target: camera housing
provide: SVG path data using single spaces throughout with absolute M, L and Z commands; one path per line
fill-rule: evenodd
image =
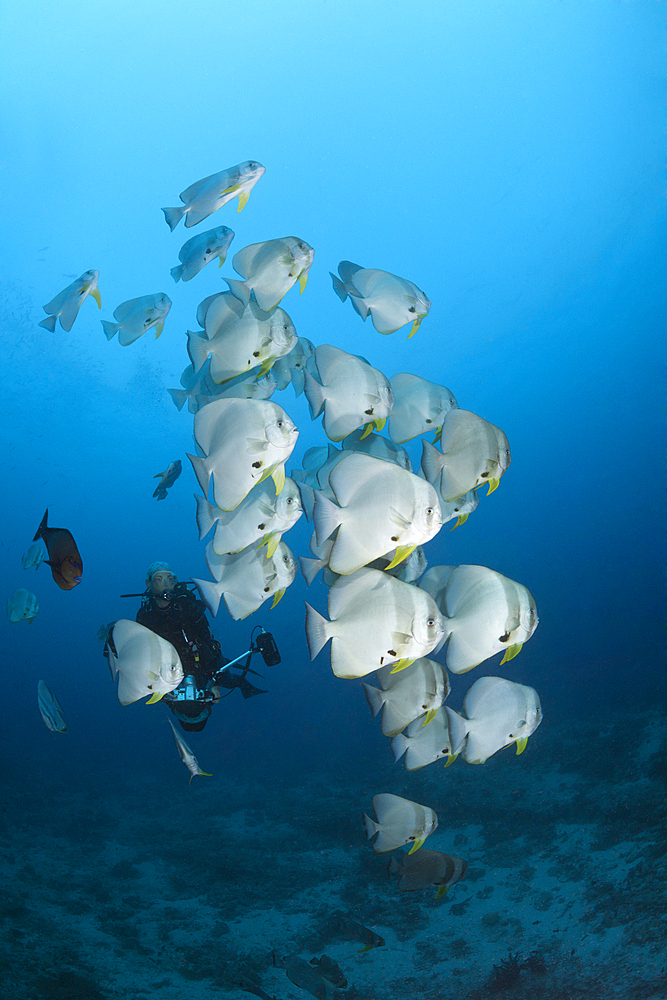
M 257 649 L 261 654 L 267 666 L 273 666 L 281 663 L 281 658 L 275 641 L 270 633 L 266 632 L 261 632 L 256 639 L 256 645 Z

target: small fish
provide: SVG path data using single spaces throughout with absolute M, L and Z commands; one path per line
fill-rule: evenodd
M 342 449 L 336 448 L 332 443 L 325 448 L 317 448 L 309 449 L 304 456 L 304 461 L 308 466 L 308 471 L 303 479 L 304 483 L 322 491 L 330 499 L 335 501 L 335 495 L 329 484 L 329 477 L 334 468 L 347 455 Z
M 479 504 L 479 498 L 475 490 L 471 490 L 461 496 L 453 501 L 445 501 L 438 492 L 443 518 L 443 524 L 444 524 L 456 518 L 456 522 L 449 530 L 451 531 L 464 523 L 468 518 L 470 514 L 476 510 Z
M 299 556 L 299 564 L 307 586 L 310 586 L 318 572 L 322 570 L 325 585 L 330 587 L 339 577 L 328 568 L 328 561 L 334 539 L 327 539 L 321 546 L 317 544 L 316 534 L 314 530 L 309 543 L 310 550 L 314 558 Z
M 44 550 L 41 545 L 33 544 L 22 557 L 22 565 L 24 569 L 34 568 L 36 571 L 44 560 L 45 556 Z
M 239 978 L 238 984 L 239 988 L 258 997 L 261 1000 L 276 1000 L 272 998 L 261 988 L 261 983 L 255 973 L 251 972 L 247 972 L 242 974 Z
M 308 274 L 314 258 L 314 249 L 304 241 L 296 237 L 285 237 L 251 245 L 238 252 L 233 259 L 234 269 L 246 280 L 225 279 L 232 293 L 247 307 L 252 292 L 260 309 L 268 313 L 277 307 L 289 289 L 298 281 L 301 293 L 305 290 Z
M 267 169 L 256 161 L 245 161 L 239 164 L 197 181 L 184 190 L 179 196 L 184 205 L 172 208 L 162 208 L 166 221 L 172 231 L 181 219 L 185 216 L 185 227 L 192 227 L 202 221 L 233 198 L 238 196 L 239 202 L 237 211 L 240 212 L 248 200 L 250 191 Z
M 370 433 L 358 428 L 342 440 L 342 449 L 361 452 L 394 464 L 409 472 L 413 472 L 412 464 L 407 450 L 375 432 Z
M 197 775 L 208 776 L 212 776 L 211 774 L 202 771 L 195 756 L 190 748 L 174 726 L 170 719 L 167 719 L 170 725 L 173 733 L 175 743 L 180 757 L 190 773 L 190 778 L 188 784 L 190 784 L 193 777 Z
M 388 875 L 399 874 L 398 888 L 402 891 L 422 891 L 432 885 L 439 886 L 435 898 L 439 899 L 448 891 L 449 887 L 464 878 L 468 866 L 466 861 L 440 852 L 423 848 L 416 855 L 405 854 L 397 858 L 391 857 L 388 866 Z
M 92 296 L 101 309 L 101 298 L 97 285 L 100 271 L 90 270 L 85 272 L 43 307 L 44 311 L 50 315 L 38 324 L 54 333 L 57 319 L 59 319 L 62 329 L 69 333 L 78 314 L 80 307 L 88 295 Z
M 330 589 L 328 598 L 329 622 L 306 602 L 306 632 L 311 661 L 331 638 L 331 667 L 336 676 L 346 678 L 362 677 L 389 664 L 397 671 L 430 652 L 442 639 L 445 628 L 444 619 L 432 598 L 419 588 L 404 583 L 381 571 L 364 568 L 349 576 L 341 576 Z M 421 601 L 419 594 L 427 595 L 428 601 Z
M 344 936 L 358 941 L 364 944 L 364 946 L 359 953 L 365 952 L 377 947 L 385 947 L 385 941 L 380 935 L 359 923 L 342 912 L 338 912 L 333 915 L 332 922 L 333 929 Z
M 258 372 L 252 371 L 248 374 L 244 374 L 225 384 L 224 388 L 211 393 L 207 396 L 198 397 L 199 409 L 213 400 L 225 398 L 229 399 L 233 398 L 252 399 L 261 401 L 270 399 L 277 387 L 276 381 L 270 369 L 265 375 L 261 376 Z
M 184 675 L 179 655 L 173 645 L 149 629 L 136 622 L 122 619 L 115 623 L 107 640 L 106 653 L 113 681 L 119 676 L 117 695 L 120 704 L 125 706 L 150 695 L 146 704 L 153 704 L 180 684 Z
M 221 597 L 223 597 L 228 611 L 234 620 L 244 619 L 258 609 L 269 597 L 273 597 L 272 608 L 280 601 L 287 587 L 291 585 L 296 575 L 297 564 L 294 555 L 284 543 L 280 541 L 272 557 L 265 556 L 262 551 L 252 546 L 234 554 L 216 555 L 209 544 L 206 549 L 207 565 L 216 583 L 195 578 L 191 581 L 197 586 L 202 600 L 213 616 L 217 615 Z
M 297 398 L 303 391 L 304 381 L 304 370 L 308 359 L 314 353 L 315 347 L 311 341 L 303 337 L 298 337 L 296 344 L 289 353 L 276 360 L 272 369 L 277 381 L 278 390 L 284 390 L 291 380 Z
M 383 793 L 373 796 L 373 808 L 377 817 L 377 822 L 362 813 L 366 833 L 368 840 L 378 834 L 372 849 L 377 853 L 387 853 L 410 842 L 412 845 L 408 854 L 412 854 L 422 846 L 426 838 L 437 829 L 438 823 L 437 815 L 431 808 L 390 793 Z
M 419 544 L 415 549 L 405 560 L 389 569 L 387 568 L 394 562 L 396 555 L 395 550 L 389 552 L 381 558 L 370 563 L 368 568 L 380 569 L 391 574 L 403 582 L 408 583 L 416 582 L 425 571 L 428 564 L 423 547 Z
M 385 667 L 375 673 L 380 688 L 361 682 L 367 701 L 374 717 L 382 711 L 382 731 L 385 736 L 395 737 L 407 726 L 417 719 L 424 728 L 432 721 L 449 693 L 450 688 L 446 670 L 442 665 L 426 657 L 421 657 L 403 671 L 392 673 L 392 667 Z
M 466 718 L 462 717 L 447 706 L 442 706 L 449 718 L 450 732 L 458 731 L 460 740 L 465 740 L 465 762 L 476 764 L 483 763 L 500 749 L 516 743 L 516 755 L 523 753 L 528 739 L 535 731 L 543 719 L 539 696 L 533 688 L 497 677 L 481 677 L 474 683 L 465 696 L 463 706 Z
M 179 412 L 187 401 L 189 412 L 196 413 L 200 407 L 198 397 L 206 396 L 216 389 L 216 385 L 210 377 L 210 365 L 208 360 L 196 374 L 192 364 L 188 365 L 182 373 L 180 381 L 184 389 L 167 389 Z
M 420 581 L 419 586 L 431 594 L 438 608 L 442 609 L 444 606 L 444 595 L 451 575 L 456 567 L 443 565 L 440 565 L 429 568 Z
M 277 495 L 282 490 L 285 480 L 285 463 L 297 442 L 298 430 L 283 409 L 270 401 L 231 398 L 215 400 L 197 411 L 194 420 L 194 438 L 201 452 L 200 456 L 188 455 L 204 496 L 208 496 L 209 483 L 212 479 L 215 504 L 224 511 L 233 511 L 255 485 L 270 477 L 274 480 Z
M 446 387 L 409 373 L 400 373 L 391 377 L 390 382 L 394 398 L 394 405 L 389 418 L 388 429 L 389 436 L 396 444 L 401 444 L 427 432 L 434 431 L 436 442 L 439 438 L 446 414 L 453 408 L 458 408 L 458 404 L 452 392 Z
M 434 485 L 445 502 L 453 501 L 486 482 L 490 485 L 487 496 L 496 489 L 502 476 L 512 461 L 508 441 L 502 430 L 472 412 L 456 408 L 449 410 L 445 417 L 440 436 L 441 452 L 426 440 L 422 441 L 422 468 L 425 478 Z
M 106 644 L 109 638 L 110 633 L 112 632 L 115 621 L 109 622 L 111 623 L 101 625 L 97 633 L 97 640 Z
M 7 599 L 6 608 L 10 622 L 15 623 L 25 620 L 32 622 L 34 618 L 39 612 L 39 603 L 36 595 L 23 588 L 16 589 L 11 597 Z
M 50 566 L 53 578 L 57 585 L 64 590 L 71 590 L 81 582 L 83 571 L 83 566 L 81 557 L 71 532 L 67 529 L 49 527 L 47 523 L 48 513 L 47 508 L 33 540 L 44 539 L 50 559 L 44 561 Z
M 38 708 L 45 725 L 50 732 L 65 732 L 67 728 L 64 718 L 62 709 L 55 695 L 52 695 L 43 680 L 39 680 L 37 689 L 38 703 Z
M 431 304 L 425 293 L 410 281 L 388 272 L 377 269 L 365 269 L 349 261 L 341 261 L 338 267 L 340 278 L 330 272 L 334 289 L 343 302 L 349 296 L 355 310 L 365 322 L 369 312 L 375 329 L 382 334 L 391 334 L 411 321 L 412 325 L 408 339 L 415 334 L 422 320 L 428 314 Z
M 181 280 L 185 282 L 190 280 L 212 260 L 219 258 L 219 268 L 223 265 L 226 259 L 228 249 L 234 237 L 235 233 L 225 225 L 198 235 L 187 241 L 181 248 L 179 255 L 180 265 L 172 268 L 170 272 L 175 282 Z
M 381 431 L 393 405 L 393 396 L 389 381 L 382 373 L 357 357 L 328 344 L 317 347 L 304 373 L 304 389 L 313 421 L 324 410 L 323 429 L 329 439 L 336 442 L 341 441 L 362 425 L 369 434 L 374 429 Z M 321 381 L 316 380 L 309 369 L 312 361 Z
M 165 319 L 172 305 L 171 301 L 167 295 L 162 292 L 143 296 L 123 302 L 115 309 L 113 314 L 117 322 L 101 321 L 107 340 L 111 340 L 117 332 L 119 343 L 123 346 L 127 346 L 135 341 L 151 328 L 155 326 L 157 340 L 162 331 Z
M 165 499 L 167 495 L 167 491 L 181 475 L 182 467 L 180 459 L 169 464 L 167 468 L 162 472 L 152 477 L 161 479 L 153 494 L 153 498 L 157 498 L 158 500 Z

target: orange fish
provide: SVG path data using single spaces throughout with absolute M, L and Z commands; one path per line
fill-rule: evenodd
M 50 559 L 44 561 L 50 566 L 53 578 L 59 587 L 64 590 L 71 590 L 81 582 L 83 571 L 82 560 L 73 536 L 68 529 L 48 527 L 47 522 L 48 512 L 47 508 L 33 541 L 42 538 L 46 545 Z

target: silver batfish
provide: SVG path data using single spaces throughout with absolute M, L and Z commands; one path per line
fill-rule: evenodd
M 502 476 L 511 463 L 511 454 L 507 438 L 502 430 L 470 411 L 452 408 L 445 416 L 440 438 L 441 452 L 426 440 L 422 441 L 422 468 L 425 478 L 434 485 L 443 499 L 448 502 L 457 499 L 485 482 L 489 484 L 488 495 L 496 489 Z
M 331 665 L 335 676 L 346 678 L 362 677 L 388 664 L 398 670 L 434 649 L 444 635 L 444 620 L 432 598 L 419 588 L 404 583 L 381 571 L 364 568 L 349 576 L 341 576 L 330 589 L 328 600 L 330 622 L 306 603 L 306 632 L 311 661 L 331 638 Z M 425 602 L 420 594 L 428 598 Z
M 296 237 L 285 237 L 251 245 L 238 252 L 233 259 L 234 269 L 246 280 L 226 279 L 231 291 L 246 307 L 252 292 L 260 309 L 267 312 L 276 307 L 290 288 L 298 281 L 302 293 L 306 286 L 308 274 L 314 258 L 314 249 L 306 242 Z
M 438 497 L 433 487 L 422 479 L 392 463 L 358 452 L 346 452 L 329 475 L 329 484 L 338 503 L 334 503 L 316 491 L 313 517 L 319 543 L 337 532 L 328 563 L 334 573 L 349 575 L 390 550 L 397 550 L 387 569 L 391 569 L 406 559 L 417 546 L 433 538 L 441 527 L 442 519 Z
M 449 692 L 449 682 L 445 668 L 441 664 L 423 656 L 398 673 L 392 673 L 392 667 L 385 667 L 375 673 L 381 688 L 362 682 L 362 686 L 374 718 L 382 710 L 382 733 L 390 737 L 397 736 L 403 729 L 416 719 L 424 728 L 434 719 Z
M 153 704 L 179 685 L 184 675 L 179 655 L 173 645 L 149 629 L 136 622 L 121 619 L 115 623 L 107 640 L 105 651 L 113 680 L 119 677 L 117 694 L 120 704 L 126 706 L 146 696 L 150 696 L 146 704 Z
M 257 610 L 269 597 L 273 597 L 272 608 L 280 601 L 286 589 L 295 579 L 297 566 L 296 559 L 285 543 L 279 542 L 273 556 L 269 557 L 255 547 L 250 547 L 234 554 L 215 555 L 209 543 L 206 550 L 207 565 L 216 582 L 212 582 L 193 578 L 201 597 L 211 614 L 217 615 L 221 596 L 224 600 L 228 611 L 234 620 L 244 619 Z
M 69 333 L 78 314 L 80 307 L 88 295 L 92 296 L 101 309 L 101 297 L 97 286 L 99 275 L 99 270 L 88 270 L 42 307 L 49 315 L 38 324 L 54 333 L 56 322 L 59 318 L 62 329 Z
M 439 440 L 442 427 L 446 415 L 451 409 L 458 408 L 458 404 L 452 392 L 448 388 L 410 373 L 399 373 L 391 377 L 390 382 L 394 398 L 394 405 L 389 419 L 388 428 L 389 435 L 394 443 L 401 444 L 427 432 L 435 431 L 435 440 Z
M 170 272 L 175 282 L 181 280 L 185 282 L 190 280 L 212 260 L 218 258 L 220 267 L 224 264 L 229 246 L 235 235 L 233 231 L 224 225 L 198 235 L 187 241 L 181 248 L 179 255 L 180 264 L 173 268 Z
M 265 172 L 265 167 L 255 161 L 246 161 L 197 181 L 184 190 L 179 196 L 184 205 L 176 207 L 162 209 L 167 223 L 172 231 L 181 219 L 185 216 L 185 227 L 191 227 L 202 221 L 233 198 L 238 196 L 239 202 L 237 211 L 240 212 L 247 202 L 251 190 Z
M 465 696 L 463 706 L 466 718 L 462 717 L 447 706 L 442 709 L 448 716 L 450 732 L 461 744 L 465 738 L 465 761 L 475 764 L 482 763 L 499 750 L 516 743 L 516 754 L 522 753 L 529 738 L 539 726 L 543 718 L 539 696 L 533 688 L 497 677 L 481 677 L 474 683 Z
M 155 327 L 155 336 L 157 340 L 163 329 L 165 319 L 172 305 L 171 301 L 165 293 L 156 293 L 125 301 L 116 308 L 113 315 L 117 322 L 101 321 L 107 340 L 111 340 L 117 332 L 119 343 L 123 346 L 127 346 L 135 341 L 151 328 Z
M 349 261 L 341 261 L 338 267 L 340 278 L 330 272 L 334 289 L 343 302 L 349 296 L 355 310 L 365 322 L 369 312 L 375 329 L 382 334 L 391 334 L 408 323 L 413 323 L 408 338 L 413 336 L 430 309 L 430 300 L 413 282 L 380 269 L 366 269 Z
M 363 812 L 363 820 L 368 840 L 378 834 L 372 849 L 377 853 L 386 853 L 411 842 L 410 855 L 422 846 L 426 838 L 437 829 L 438 821 L 435 811 L 431 808 L 390 793 L 383 793 L 373 796 L 373 807 L 378 821 L 376 821 Z
M 10 622 L 15 623 L 25 620 L 32 622 L 34 618 L 39 612 L 39 602 L 35 594 L 23 588 L 19 588 L 13 592 L 11 597 L 7 599 L 6 606 L 7 612 Z
M 204 457 L 188 454 L 204 496 L 208 495 L 209 482 L 212 478 L 215 503 L 224 511 L 234 510 L 255 485 L 272 476 L 279 495 L 285 481 L 284 466 L 296 443 L 299 432 L 283 409 L 270 401 L 231 398 L 216 400 L 198 410 L 194 420 L 194 438 Z
M 362 425 L 369 434 L 374 429 L 381 431 L 393 405 L 393 396 L 388 379 L 380 371 L 357 357 L 331 345 L 325 344 L 317 347 L 304 374 L 304 389 L 313 421 L 324 410 L 323 427 L 328 438 L 336 442 L 341 441 Z M 312 361 L 319 376 L 319 382 L 313 377 L 309 368 Z

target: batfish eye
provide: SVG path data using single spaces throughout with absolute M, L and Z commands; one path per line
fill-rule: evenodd
M 281 428 L 284 426 L 284 422 L 282 420 L 278 420 L 277 423 L 277 427 Z
M 431 507 L 427 507 L 426 512 L 428 516 L 432 515 L 434 513 L 434 509 Z
M 436 622 L 434 618 L 430 617 L 432 618 L 427 619 L 427 627 L 431 627 L 435 626 Z

